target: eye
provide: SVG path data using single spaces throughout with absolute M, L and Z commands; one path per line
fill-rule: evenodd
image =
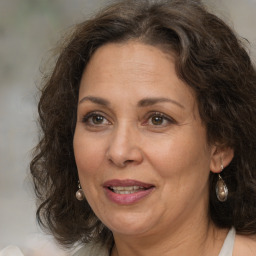
M 90 113 L 89 113 L 83 117 L 82 122 L 89 126 L 103 126 L 111 124 L 103 115 L 98 113 L 92 112 Z
M 104 117 L 99 115 L 94 115 L 91 117 L 92 123 L 97 125 L 98 124 L 102 124 L 104 121 Z
M 155 113 L 150 113 L 146 121 L 142 124 L 145 125 L 164 127 L 170 125 L 168 124 L 173 124 L 177 123 L 174 119 L 162 113 L 158 112 L 153 112 Z
M 157 115 L 155 115 L 151 117 L 151 123 L 154 125 L 162 125 L 165 120 L 163 116 Z

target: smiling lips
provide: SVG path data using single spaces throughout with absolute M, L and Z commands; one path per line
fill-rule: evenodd
M 121 194 L 130 194 L 145 190 L 145 188 L 140 186 L 129 186 L 125 187 L 121 186 L 112 186 L 108 188 L 114 192 L 114 193 Z
M 125 205 L 133 204 L 137 202 L 148 195 L 154 190 L 155 186 L 151 184 L 148 184 L 134 180 L 112 180 L 105 182 L 103 185 L 107 198 L 111 200 L 113 202 L 118 204 Z

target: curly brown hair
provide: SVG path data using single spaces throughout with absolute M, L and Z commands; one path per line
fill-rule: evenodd
M 73 150 L 73 137 L 75 128 L 79 86 L 83 71 L 94 52 L 104 44 L 112 42 L 125 42 L 132 39 L 158 47 L 175 55 L 177 75 L 189 86 L 193 88 L 196 95 L 201 118 L 207 130 L 208 139 L 209 143 L 233 148 L 235 153 L 232 162 L 223 172 L 223 177 L 229 189 L 229 196 L 227 201 L 223 203 L 219 202 L 215 195 L 216 174 L 211 173 L 209 179 L 210 188 L 209 211 L 210 217 L 216 226 L 229 228 L 233 225 L 239 234 L 256 234 L 256 72 L 246 51 L 240 40 L 225 23 L 206 9 L 200 1 L 192 0 L 169 0 L 161 1 L 139 0 L 126 0 L 115 3 L 103 10 L 96 16 L 76 26 L 74 32 L 65 42 L 52 73 L 44 82 L 38 107 L 40 124 L 42 133 L 40 141 L 35 150 L 34 157 L 31 163 L 31 172 L 34 182 L 36 194 L 39 200 L 39 206 L 37 212 L 37 218 L 40 224 L 49 230 L 61 244 L 69 246 L 76 242 L 100 241 L 104 243 L 111 243 L 113 238 L 111 231 L 107 229 L 95 215 L 86 200 L 80 202 L 76 200 L 75 195 L 77 188 L 78 175 Z

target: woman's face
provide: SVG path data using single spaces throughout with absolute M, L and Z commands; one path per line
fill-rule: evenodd
M 114 234 L 133 235 L 143 235 L 169 231 L 177 227 L 207 218 L 208 202 L 208 177 L 214 149 L 208 145 L 206 139 L 206 131 L 199 116 L 197 104 L 192 90 L 182 81 L 176 75 L 173 57 L 155 47 L 131 41 L 123 44 L 108 44 L 98 49 L 92 57 L 83 74 L 80 87 L 76 129 L 74 137 L 74 151 L 81 185 L 83 189 L 87 200 L 98 217 Z

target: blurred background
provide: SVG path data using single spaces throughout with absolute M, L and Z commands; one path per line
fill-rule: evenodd
M 61 37 L 70 27 L 95 13 L 101 7 L 105 5 L 110 1 L 102 0 L 0 0 L 0 250 L 10 244 L 14 244 L 20 247 L 26 256 L 65 256 L 71 254 L 57 246 L 50 235 L 43 234 L 35 222 L 35 200 L 29 175 L 29 162 L 31 158 L 31 150 L 36 144 L 38 138 L 36 121 L 37 117 L 36 107 L 37 103 L 37 88 L 40 84 L 41 74 L 39 69 L 47 63 L 47 57 Z M 255 64 L 256 62 L 256 0 L 205 0 L 208 7 L 230 24 L 242 36 L 251 42 L 249 50 Z

